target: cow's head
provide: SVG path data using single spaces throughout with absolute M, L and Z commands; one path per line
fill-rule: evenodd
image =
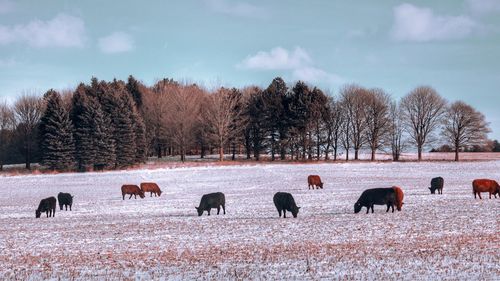
M 143 190 L 141 189 L 139 189 L 139 194 L 140 198 L 145 198 L 145 195 Z
M 321 182 L 317 185 L 322 189 L 323 189 L 323 182 Z
M 35 212 L 35 214 L 36 218 L 40 218 L 41 214 L 41 212 L 37 209 Z
M 429 189 L 431 193 L 431 194 L 435 194 L 435 192 L 436 188 L 429 187 Z
M 204 210 L 199 207 L 195 207 L 196 211 L 197 209 L 198 216 L 202 216 L 203 212 L 203 211 Z
M 158 196 L 161 196 L 162 192 L 159 188 L 158 192 Z
M 292 212 L 293 217 L 296 218 L 298 214 L 299 210 L 301 207 L 294 207 L 296 208 L 292 208 L 291 212 Z
M 362 207 L 361 203 L 357 202 L 354 204 L 354 213 L 359 213 L 361 211 Z
M 399 204 L 396 206 L 398 211 L 401 211 L 402 209 L 402 205 L 404 205 L 404 202 L 401 202 L 401 204 Z

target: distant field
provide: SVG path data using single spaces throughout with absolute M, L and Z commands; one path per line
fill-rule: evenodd
M 471 181 L 475 178 L 492 178 L 500 181 L 500 162 L 495 154 L 465 154 L 461 157 L 479 161 L 449 162 L 436 161 L 417 163 L 367 162 L 324 164 L 276 164 L 178 167 L 174 169 L 146 169 L 97 173 L 70 173 L 54 175 L 31 175 L 0 177 L 1 196 L 0 201 L 0 279 L 38 280 L 47 279 L 107 279 L 243 280 L 254 279 L 289 280 L 347 279 L 366 280 L 497 280 L 500 275 L 500 199 L 488 199 L 486 192 L 481 200 L 475 200 L 471 190 Z M 402 212 L 385 213 L 385 206 L 375 206 L 375 214 L 353 213 L 353 204 L 364 189 L 400 185 L 406 193 Z M 56 217 L 35 219 L 34 212 L 40 199 L 57 195 L 59 191 L 72 193 L 76 198 L 73 212 L 57 210 Z M 119 186 L 125 183 L 139 183 L 143 181 L 156 181 L 165 192 L 158 198 L 122 200 Z M 202 194 L 222 190 L 226 195 L 228 214 L 197 217 L 195 208 Z M 291 191 L 301 209 L 298 218 L 279 219 L 271 197 L 278 191 Z M 428 188 L 431 177 L 442 176 L 445 180 L 444 195 L 431 195 Z M 306 176 L 310 174 L 320 174 L 325 184 L 324 190 L 307 190 Z

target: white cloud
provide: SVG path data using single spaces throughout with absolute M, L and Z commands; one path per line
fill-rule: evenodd
M 244 68 L 252 69 L 275 70 L 286 70 L 298 68 L 304 65 L 310 64 L 311 60 L 307 52 L 300 47 L 296 47 L 293 52 L 289 52 L 289 51 L 281 47 L 276 47 L 269 52 L 263 51 L 259 51 L 256 55 L 247 57 L 240 66 Z
M 107 36 L 100 38 L 98 42 L 98 46 L 103 53 L 119 53 L 128 52 L 134 49 L 134 41 L 132 37 L 128 34 L 124 32 L 115 32 Z
M 85 28 L 83 20 L 77 17 L 64 14 L 60 14 L 48 21 L 34 20 L 26 24 L 22 24 L 11 26 L 0 25 L 0 45 L 4 45 L 14 43 L 26 43 L 30 46 L 39 48 L 48 47 L 83 47 L 85 39 Z
M 13 2 L 9 0 L 0 0 L 0 14 L 5 14 L 9 13 L 13 11 L 15 6 L 14 2 Z
M 467 5 L 472 12 L 476 14 L 486 14 L 491 13 L 500 12 L 500 0 L 468 0 L 466 1 Z
M 344 83 L 344 79 L 339 76 L 340 75 L 329 73 L 321 69 L 311 66 L 306 66 L 304 67 L 298 68 L 293 71 L 293 77 L 298 80 L 306 81 L 312 83 L 316 83 L 327 82 L 328 84 L 337 85 Z
M 290 71 L 293 79 L 314 83 L 325 82 L 329 84 L 340 84 L 343 80 L 340 76 L 328 72 L 315 66 L 309 54 L 304 49 L 297 47 L 292 51 L 290 51 L 281 47 L 277 47 L 268 52 L 266 51 L 260 51 L 256 54 L 252 56 L 248 56 L 244 61 L 236 66 L 240 68 L 256 70 L 273 70 Z
M 205 0 L 205 2 L 212 10 L 216 12 L 233 16 L 242 17 L 248 17 L 259 18 L 265 16 L 266 12 L 261 8 L 252 4 L 244 2 L 223 0 Z
M 436 15 L 430 8 L 422 8 L 406 3 L 398 6 L 393 9 L 394 19 L 394 24 L 392 30 L 392 35 L 394 39 L 402 41 L 414 41 L 421 42 L 441 40 L 461 39 L 471 35 L 481 26 L 471 18 L 463 15 L 457 16 L 448 16 Z

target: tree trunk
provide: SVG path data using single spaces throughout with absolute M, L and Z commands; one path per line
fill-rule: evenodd
M 219 150 L 219 161 L 223 161 L 224 159 L 224 149 L 222 144 L 221 143 Z
M 459 149 L 457 146 L 455 149 L 455 161 L 459 161 Z
M 375 161 L 375 151 L 376 151 L 373 147 L 371 150 L 371 161 Z
M 346 149 L 346 161 L 350 160 L 349 159 L 349 151 L 350 150 Z
M 422 146 L 420 145 L 418 145 L 418 161 L 421 161 L 422 159 Z
M 354 160 L 358 160 L 358 157 L 359 149 L 355 149 L 355 155 Z

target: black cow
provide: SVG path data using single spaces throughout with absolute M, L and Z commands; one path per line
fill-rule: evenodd
M 68 193 L 64 193 L 60 192 L 57 197 L 61 211 L 63 210 L 63 206 L 65 206 L 67 211 L 69 205 L 70 212 L 71 210 L 73 201 L 73 197 L 72 195 Z
M 218 216 L 220 212 L 220 208 L 222 205 L 223 213 L 224 214 L 226 214 L 225 209 L 225 196 L 224 194 L 220 192 L 215 192 L 217 193 L 212 193 L 203 195 L 200 202 L 199 207 L 195 207 L 197 210 L 199 216 L 201 216 L 205 210 L 209 213 L 207 214 L 210 215 L 210 211 L 213 207 L 217 209 L 217 214 Z
M 35 212 L 36 216 L 36 218 L 40 218 L 42 212 L 46 212 L 47 217 L 55 217 L 56 205 L 56 198 L 54 197 L 49 197 L 41 200 L 37 209 Z
M 371 207 L 372 212 L 374 212 L 374 205 L 387 205 L 387 213 L 392 206 L 392 212 L 394 212 L 394 207 L 397 203 L 395 190 L 392 188 L 374 188 L 372 189 L 368 189 L 363 192 L 358 200 L 354 205 L 354 212 L 357 213 L 363 208 L 361 207 L 367 207 L 367 215 Z
M 294 218 L 296 218 L 300 208 L 299 206 L 298 208 L 293 197 L 290 193 L 282 192 L 278 192 L 273 196 L 273 201 L 278 211 L 280 217 L 281 217 L 281 213 L 283 210 L 283 218 L 286 218 L 286 211 L 287 211 L 291 212 Z
M 431 194 L 435 194 L 435 191 L 438 190 L 438 194 L 442 194 L 442 192 L 444 184 L 444 179 L 441 177 L 436 177 L 431 180 L 431 187 L 429 187 Z

